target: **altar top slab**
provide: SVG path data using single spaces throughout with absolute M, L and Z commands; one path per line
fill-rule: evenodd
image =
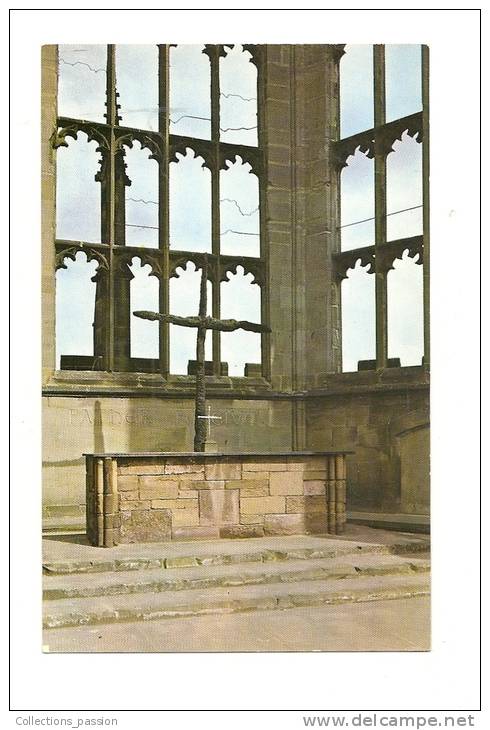
M 325 456 L 341 454 L 352 454 L 356 452 L 350 450 L 340 450 L 310 451 L 295 451 L 251 452 L 163 452 L 93 452 L 83 453 L 83 456 L 88 456 L 100 458 L 106 457 L 117 458 L 196 458 L 212 459 L 218 457 L 236 458 L 257 457 L 263 458 L 278 457 L 304 457 Z

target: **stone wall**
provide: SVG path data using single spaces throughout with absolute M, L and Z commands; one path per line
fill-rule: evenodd
M 121 543 L 145 542 L 190 539 L 245 538 L 279 534 L 342 533 L 345 525 L 345 456 L 341 453 L 286 453 L 265 455 L 171 454 L 87 455 L 87 535 L 91 544 L 108 547 Z
M 44 504 L 47 510 L 54 505 L 85 505 L 85 464 L 82 454 L 91 452 L 178 451 L 191 451 L 193 442 L 194 416 L 194 402 L 192 396 L 185 398 L 133 397 L 92 397 L 88 395 L 84 397 L 43 397 L 43 444 Z M 208 401 L 212 413 L 222 418 L 213 427 L 213 437 L 217 442 L 220 450 L 224 452 L 289 449 L 291 440 L 291 403 L 279 400 L 272 401 L 216 398 L 210 397 Z
M 416 513 L 427 514 L 429 506 L 429 390 L 421 369 L 406 368 L 411 371 L 419 370 L 406 386 L 375 383 L 376 373 L 365 374 L 364 379 L 370 381 L 364 388 L 358 386 L 339 393 L 339 384 L 361 374 L 350 374 L 346 377 L 338 376 L 329 391 L 306 398 L 306 420 L 307 448 L 352 449 L 355 453 L 347 457 L 347 501 L 349 510 Z

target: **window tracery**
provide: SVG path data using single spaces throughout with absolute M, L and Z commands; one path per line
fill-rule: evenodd
M 390 46 L 376 45 L 372 47 L 345 47 L 346 53 L 340 61 L 340 123 L 341 137 L 333 144 L 339 182 L 341 216 L 338 251 L 333 258 L 338 282 L 342 282 L 358 262 L 374 278 L 375 302 L 375 332 L 371 327 L 372 345 L 376 353 L 369 366 L 379 370 L 396 363 L 415 365 L 428 362 L 429 348 L 428 227 L 428 49 L 424 46 Z M 423 307 L 394 305 L 393 282 L 388 288 L 388 272 L 398 268 L 397 259 L 402 259 L 405 268 L 407 254 L 410 261 L 423 266 L 423 272 L 411 276 L 412 302 L 423 302 Z M 343 318 L 344 352 L 354 352 L 356 340 L 365 342 L 367 321 Z M 343 363 L 343 370 L 358 369 L 350 355 Z M 366 128 L 368 119 L 366 97 L 372 105 L 372 127 Z M 362 120 L 354 104 L 356 93 L 361 93 Z M 367 179 L 365 170 L 369 157 L 372 161 L 373 176 Z M 362 164 L 349 169 L 358 154 L 363 152 Z M 361 90 L 368 76 L 371 80 L 369 91 Z M 371 72 L 365 66 L 366 58 L 372 59 Z M 366 364 L 358 359 L 359 369 Z M 396 316 L 389 315 L 390 309 L 397 312 Z M 418 360 L 414 361 L 414 353 L 420 353 Z M 368 246 L 369 232 L 373 240 Z M 368 202 L 374 198 L 371 210 Z
M 82 251 L 105 262 L 95 293 L 93 361 L 89 369 L 154 372 L 155 368 L 166 378 L 170 373 L 172 340 L 168 326 L 160 323 L 155 357 L 155 337 L 147 348 L 144 336 L 137 334 L 131 315 L 137 288 L 134 271 L 142 272 L 151 285 L 153 308 L 168 313 L 171 305 L 171 284 L 188 265 L 200 268 L 200 255 L 207 251 L 211 313 L 216 317 L 221 317 L 220 284 L 242 264 L 248 277 L 262 289 L 267 286 L 259 209 L 264 169 L 257 112 L 261 74 L 261 50 L 253 46 L 116 46 L 59 46 L 59 72 L 60 116 L 51 141 L 61 160 L 67 159 L 84 136 L 96 150 L 98 166 L 91 173 L 89 198 L 78 179 L 77 197 L 86 210 L 82 218 L 76 210 L 70 222 L 80 219 L 80 231 L 66 225 L 70 216 L 63 211 L 55 244 L 58 266 Z M 244 168 L 254 190 L 241 199 L 235 191 L 219 190 L 227 170 L 239 166 Z M 210 343 L 213 374 L 222 373 L 220 333 L 214 332 Z M 79 369 L 87 369 L 86 353 L 68 352 L 73 367 L 79 362 Z M 236 227 L 230 213 L 245 209 L 253 196 L 253 205 Z M 64 176 L 58 176 L 58 195 L 62 201 L 67 192 Z M 233 88 L 233 70 L 239 70 L 237 88 Z M 236 124 L 239 128 L 250 126 L 254 130 L 226 130 Z M 239 233 L 224 234 L 223 223 Z M 253 236 L 253 246 L 237 245 Z M 268 356 L 264 349 L 259 357 L 264 364 Z M 69 102 L 75 91 L 79 102 Z

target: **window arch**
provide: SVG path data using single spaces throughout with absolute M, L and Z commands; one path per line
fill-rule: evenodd
M 364 264 L 369 261 L 375 297 L 375 355 L 358 361 L 359 369 L 381 369 L 403 365 L 421 365 L 421 351 L 427 365 L 429 356 L 428 219 L 428 50 L 425 46 L 376 46 L 346 46 L 340 64 L 340 138 L 334 145 L 334 155 L 338 165 L 340 208 L 337 251 L 334 257 L 339 283 L 353 269 L 360 255 Z M 345 316 L 343 324 L 344 351 L 362 350 L 366 332 L 363 321 Z M 354 358 L 344 356 L 344 368 L 352 369 Z M 400 300 L 396 295 L 396 281 L 403 290 Z M 423 330 L 423 348 L 419 341 Z M 364 296 L 361 286 L 357 295 Z M 347 290 L 344 280 L 342 292 Z M 406 306 L 409 299 L 414 306 Z
M 61 115 L 52 145 L 57 149 L 59 168 L 57 183 L 58 206 L 62 217 L 56 240 L 56 256 L 90 246 L 107 261 L 107 273 L 96 291 L 98 362 L 103 370 L 155 371 L 155 366 L 164 377 L 171 375 L 170 328 L 162 323 L 154 325 L 159 336 L 136 353 L 133 333 L 138 330 L 131 312 L 140 287 L 152 292 L 152 308 L 166 314 L 171 309 L 176 272 L 192 264 L 200 272 L 199 255 L 207 252 L 210 309 L 213 317 L 221 318 L 221 282 L 245 260 L 262 288 L 266 287 L 264 249 L 261 240 L 260 202 L 263 195 L 263 154 L 257 108 L 262 80 L 260 47 L 224 45 L 187 46 L 179 45 L 139 46 L 110 45 L 102 47 L 59 46 Z M 76 191 L 71 195 L 64 168 L 71 152 L 85 135 L 91 145 L 86 145 L 93 157 L 86 174 L 75 180 Z M 212 373 L 219 375 L 227 369 L 221 361 L 221 333 L 214 332 L 208 335 Z M 198 294 L 200 274 L 188 279 L 190 300 Z M 71 366 L 86 369 L 87 360 L 74 351 Z M 73 199 L 77 198 L 80 227 L 73 227 Z M 84 179 L 91 180 L 91 193 L 81 191 Z M 91 80 L 87 104 L 81 91 L 87 87 L 87 79 Z M 87 74 L 86 84 L 77 84 L 75 75 Z M 252 358 L 267 363 L 269 354 L 265 352 Z M 236 124 L 239 128 L 251 126 L 250 130 L 225 131 Z M 234 170 L 243 183 L 233 185 Z M 265 312 L 258 311 L 253 318 L 263 319 Z M 225 235 L 223 225 L 235 232 Z M 242 210 L 238 225 L 234 216 Z

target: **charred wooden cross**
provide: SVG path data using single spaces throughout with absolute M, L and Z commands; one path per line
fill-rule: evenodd
M 220 320 L 207 316 L 207 256 L 204 255 L 200 288 L 199 315 L 187 317 L 144 311 L 134 311 L 134 315 L 140 318 L 150 320 L 157 320 L 185 327 L 197 327 L 196 362 L 195 431 L 194 446 L 194 451 L 201 452 L 205 450 L 206 436 L 207 429 L 206 424 L 206 395 L 205 372 L 205 338 L 208 330 L 230 332 L 240 329 L 260 333 L 272 331 L 268 326 L 247 321 L 239 321 L 232 319 Z

